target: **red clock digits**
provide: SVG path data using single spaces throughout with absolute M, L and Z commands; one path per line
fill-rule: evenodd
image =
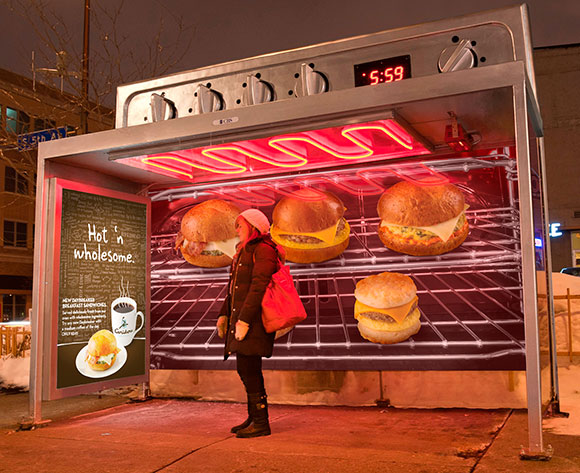
M 393 80 L 402 80 L 404 77 L 404 70 L 403 66 L 397 66 L 394 70 L 395 77 L 397 77 Z
M 377 60 L 361 64 L 354 64 L 355 80 L 355 87 L 374 85 L 385 83 L 390 83 L 403 80 L 411 77 L 411 66 L 410 55 L 402 56 Z

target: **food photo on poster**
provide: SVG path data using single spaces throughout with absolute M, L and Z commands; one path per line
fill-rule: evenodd
M 58 314 L 57 367 L 57 388 L 65 388 L 89 383 L 103 378 L 112 379 L 141 375 L 145 373 L 146 281 L 147 234 L 146 221 L 146 206 L 142 204 L 63 188 L 62 203 Z

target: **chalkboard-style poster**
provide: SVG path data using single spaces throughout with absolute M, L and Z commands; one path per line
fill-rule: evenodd
M 59 269 L 56 368 L 56 388 L 60 389 L 106 381 L 137 377 L 146 375 L 148 312 L 148 236 L 147 227 L 148 205 L 136 197 L 130 200 L 62 187 Z

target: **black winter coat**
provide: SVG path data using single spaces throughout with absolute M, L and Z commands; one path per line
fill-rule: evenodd
M 249 356 L 254 355 L 268 357 L 272 355 L 275 333 L 269 334 L 265 332 L 261 315 L 262 311 L 261 306 L 265 291 L 271 279 L 272 274 L 277 271 L 278 254 L 274 244 L 268 235 L 248 241 L 232 263 L 228 292 L 226 299 L 219 314 L 228 316 L 228 328 L 225 339 L 224 360 L 232 353 L 238 353 Z M 235 325 L 238 320 L 248 323 L 250 327 L 245 338 L 241 341 L 235 340 Z

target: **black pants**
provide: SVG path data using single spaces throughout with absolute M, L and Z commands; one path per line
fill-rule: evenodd
M 237 363 L 237 371 L 246 389 L 246 393 L 265 393 L 264 382 L 262 371 L 262 356 L 248 356 L 237 353 L 236 355 Z

